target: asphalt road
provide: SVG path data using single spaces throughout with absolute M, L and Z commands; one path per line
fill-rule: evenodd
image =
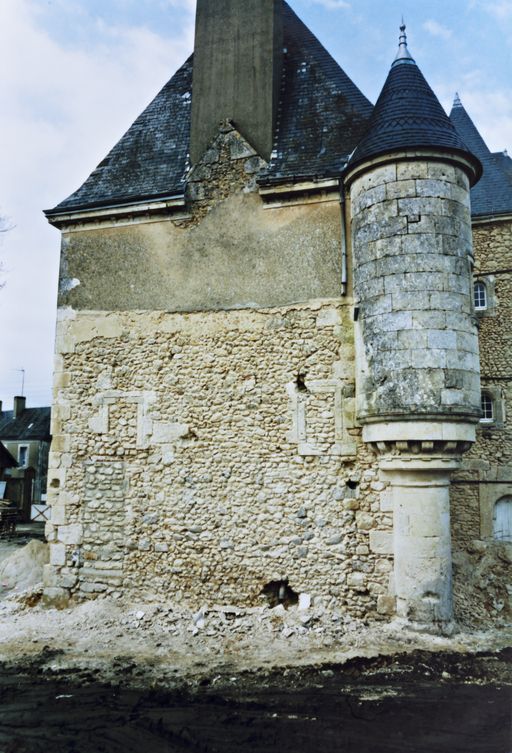
M 215 753 L 480 753 L 511 753 L 512 688 L 506 677 L 510 672 L 510 652 L 506 652 L 498 659 L 458 662 L 457 658 L 424 655 L 417 653 L 414 660 L 354 661 L 343 667 L 306 668 L 222 679 L 220 684 L 209 678 L 194 687 L 139 689 L 129 687 L 130 666 L 118 668 L 118 681 L 111 685 L 100 684 L 82 673 L 58 677 L 43 670 L 41 665 L 0 667 L 0 753 L 170 753 L 192 751 Z

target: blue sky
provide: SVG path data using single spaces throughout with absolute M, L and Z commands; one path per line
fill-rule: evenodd
M 54 205 L 78 187 L 192 50 L 195 0 L 0 0 L 0 102 L 0 141 L 3 151 L 0 179 L 0 212 L 8 216 L 13 230 L 0 235 L 0 280 L 6 283 L 0 294 L 0 328 L 3 343 L 0 352 L 0 400 L 9 408 L 14 394 L 20 391 L 20 368 L 26 368 L 26 396 L 32 406 L 50 403 L 59 247 L 59 234 L 47 224 L 40 210 Z M 411 52 L 445 107 L 449 108 L 456 90 L 492 150 L 512 149 L 512 87 L 510 53 L 512 46 L 512 0 L 385 0 L 291 0 L 290 4 L 359 87 L 373 102 L 377 97 L 395 53 L 401 15 L 405 15 Z

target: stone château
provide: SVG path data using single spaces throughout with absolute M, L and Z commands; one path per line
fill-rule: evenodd
M 458 98 L 448 118 L 409 51 L 402 26 L 398 52 L 375 108 L 283 0 L 198 0 L 195 51 L 79 189 L 46 215 L 63 232 L 49 484 L 53 518 L 47 527 L 52 559 L 45 572 L 45 599 L 56 604 L 87 596 L 159 595 L 192 606 L 216 603 L 255 606 L 265 593 L 309 594 L 314 601 L 372 621 L 401 618 L 430 629 L 448 627 L 454 620 L 498 623 L 512 611 L 505 574 L 512 540 L 512 434 L 506 411 L 511 399 L 512 213 L 512 160 L 504 153 L 490 153 Z

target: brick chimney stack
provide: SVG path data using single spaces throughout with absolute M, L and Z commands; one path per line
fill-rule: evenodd
M 19 417 L 25 409 L 26 405 L 26 397 L 22 396 L 15 396 L 13 404 L 13 418 L 15 419 Z
M 282 11 L 282 0 L 197 0 L 193 79 L 192 114 L 190 155 L 193 165 L 199 160 L 216 134 L 221 121 L 231 120 L 236 128 L 264 159 L 268 160 L 272 150 L 281 75 L 283 50 Z

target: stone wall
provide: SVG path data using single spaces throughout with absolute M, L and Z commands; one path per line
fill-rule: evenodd
M 454 568 L 457 614 L 466 621 L 481 622 L 490 617 L 496 621 L 510 619 L 512 612 L 509 570 L 512 559 L 512 545 L 499 542 L 493 538 L 493 515 L 495 503 L 504 496 L 512 496 L 512 387 L 512 343 L 510 323 L 512 319 L 512 221 L 476 224 L 473 229 L 475 261 L 475 279 L 484 280 L 489 294 L 487 311 L 477 313 L 480 346 L 482 389 L 488 390 L 495 399 L 496 421 L 489 424 L 481 423 L 477 431 L 477 440 L 466 457 L 463 468 L 456 476 L 452 489 L 452 536 L 455 553 Z
M 461 169 L 440 162 L 410 161 L 370 169 L 351 183 L 352 239 L 354 254 L 354 295 L 360 309 L 358 325 L 361 346 L 358 361 L 360 389 L 358 415 L 365 420 L 415 414 L 474 418 L 478 415 L 479 397 L 479 373 L 477 332 L 472 317 L 472 286 L 470 270 L 471 237 L 468 178 Z
M 491 423 L 481 423 L 477 433 L 477 441 L 468 454 L 463 471 L 458 477 L 458 507 L 461 511 L 454 539 L 462 544 L 478 538 L 490 538 L 492 511 L 492 499 L 496 500 L 507 493 L 512 494 L 512 426 L 510 420 L 512 413 L 512 343 L 510 323 L 512 319 L 512 221 L 474 225 L 475 279 L 483 280 L 489 288 L 489 310 L 477 313 L 480 345 L 482 389 L 488 390 L 495 400 L 495 421 Z M 478 501 L 478 514 L 472 513 L 462 524 L 463 511 L 467 508 L 466 501 L 476 497 Z
M 52 431 L 54 440 L 49 473 L 53 518 L 48 530 L 52 561 L 46 572 L 46 595 L 51 599 L 98 594 L 158 594 L 199 607 L 204 603 L 258 604 L 266 584 L 287 580 L 295 593 L 308 592 L 320 603 L 331 603 L 358 617 L 378 618 L 393 611 L 390 583 L 392 567 L 391 509 L 373 457 L 364 446 L 354 419 L 354 371 L 351 308 L 337 299 L 277 309 L 192 314 L 61 312 L 57 341 L 57 369 Z

